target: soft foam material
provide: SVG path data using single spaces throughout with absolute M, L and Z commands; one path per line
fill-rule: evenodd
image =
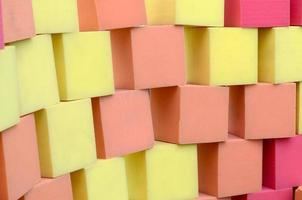
M 197 0 L 146 0 L 147 21 L 149 25 L 155 25 L 176 24 L 183 25 L 206 26 L 224 26 L 224 0 L 205 0 L 201 1 Z
M 231 200 L 232 198 L 231 197 L 223 198 L 216 198 L 215 196 L 207 195 L 209 194 L 200 193 L 198 198 L 195 200 Z
M 302 200 L 302 187 L 301 186 L 299 187 L 295 190 L 295 200 Z
M 276 83 L 293 82 L 302 81 L 302 37 L 301 38 L 302 31 L 302 27 L 283 27 L 279 28 L 261 29 L 259 32 L 259 81 L 263 82 Z
M 257 29 L 227 28 L 185 28 L 186 42 L 187 75 L 188 83 L 198 84 L 217 85 L 233 85 L 252 84 L 257 82 L 257 68 L 258 64 L 257 60 L 258 54 L 258 44 Z
M 264 27 L 285 26 L 289 26 L 290 22 L 290 0 L 261 0 L 263 1 L 255 0 L 225 0 L 225 26 L 248 27 Z
M 48 200 L 73 200 L 71 183 L 70 176 L 68 173 L 67 175 L 61 176 L 57 178 L 51 179 L 44 178 L 37 184 L 27 193 L 19 200 L 43 200 L 41 199 Z
M 146 26 L 146 27 L 127 29 L 121 29 L 112 31 L 111 34 L 113 58 L 115 85 L 116 88 L 125 89 L 142 89 L 173 86 L 185 84 L 185 70 L 184 47 L 184 35 L 182 27 L 170 26 Z
M 32 4 L 34 20 L 35 23 L 36 33 L 40 34 L 45 33 L 60 33 L 73 32 L 77 32 L 79 28 L 77 5 L 77 0 L 32 0 Z
M 128 192 L 126 174 L 125 163 L 124 158 L 112 158 L 114 159 L 101 160 L 97 160 L 97 162 L 91 165 L 87 166 L 83 169 L 71 174 L 72 180 L 73 192 L 74 200 L 102 200 L 100 199 L 109 200 L 128 200 Z
M 38 141 L 40 161 L 41 173 L 43 177 L 55 177 L 78 170 L 96 161 L 96 152 L 91 105 L 90 99 L 84 99 L 82 100 L 67 102 L 63 102 L 54 106 L 50 106 L 36 113 L 36 120 Z
M 0 108 L 0 132 L 14 125 L 19 122 L 19 104 L 18 97 L 19 99 L 18 80 L 16 62 L 15 47 L 7 47 L 0 51 L 0 97 L 1 101 Z
M 292 200 L 293 198 L 293 193 L 292 188 L 287 188 L 278 190 L 274 190 L 269 188 L 264 187 L 263 186 L 262 191 L 239 196 L 232 197 L 232 200 Z
M 302 25 L 302 1 L 300 0 L 291 0 L 290 3 L 290 24 L 293 25 Z
M 80 33 L 68 33 L 55 35 L 53 38 L 56 66 L 61 100 L 72 100 L 98 96 L 102 96 L 112 94 L 114 91 L 114 86 L 112 64 L 111 48 L 110 41 L 110 36 L 108 32 L 82 32 Z
M 296 136 L 296 84 L 292 83 L 275 85 L 264 83 L 260 83 L 256 85 L 244 86 L 235 86 L 230 88 L 230 101 L 229 124 L 229 132 L 240 137 L 248 139 L 260 139 L 279 138 Z
M 157 140 L 175 143 L 185 144 L 194 143 L 203 143 L 223 141 L 227 139 L 228 127 L 228 113 L 229 89 L 225 87 L 199 86 L 194 85 L 187 85 L 183 86 L 172 87 L 151 89 L 151 104 L 153 121 L 155 136 Z
M 93 106 L 94 122 L 96 139 L 98 158 L 104 158 L 121 156 L 151 148 L 154 142 L 154 136 L 152 122 L 150 103 L 148 91 L 136 90 L 119 90 L 112 96 L 102 97 L 93 99 Z
M 19 124 L 11 128 L 0 133 L 0 199 L 6 200 L 9 199 L 13 200 L 18 199 L 31 189 L 34 185 L 40 181 L 40 174 L 39 159 L 36 135 L 34 116 L 32 115 L 28 115 L 22 118 Z
M 3 28 L 3 13 L 2 6 L 2 2 L 0 2 L 0 20 L 1 18 L 0 23 L 0 49 L 3 49 L 4 47 L 4 35 L 3 31 L 4 33 Z
M 244 140 L 229 134 L 229 138 L 226 142 L 220 143 L 216 143 L 202 144 L 198 145 L 198 156 L 199 178 L 199 191 L 218 197 L 226 197 L 256 192 L 260 191 L 262 186 L 262 140 Z
M 197 154 L 196 145 L 180 145 L 158 142 L 153 148 L 149 150 L 133 154 L 126 156 L 126 165 L 129 193 L 129 199 L 159 200 L 166 199 L 193 199 L 198 197 L 197 162 Z
M 296 99 L 296 133 L 298 134 L 302 134 L 302 82 L 299 82 L 298 84 L 297 82 Z
M 10 44 L 16 47 L 16 58 L 18 75 L 19 89 L 20 105 L 20 109 L 21 115 L 25 115 L 36 111 L 41 109 L 47 106 L 55 104 L 59 102 L 58 86 L 57 83 L 55 65 L 53 54 L 53 50 L 51 38 L 49 35 L 40 35 L 30 39 L 17 42 Z
M 80 29 L 82 31 L 106 30 L 131 27 L 135 27 L 146 24 L 146 20 L 145 5 L 144 0 L 109 0 L 78 0 L 78 6 Z

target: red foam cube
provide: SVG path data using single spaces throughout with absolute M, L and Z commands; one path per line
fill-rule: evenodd
M 291 0 L 290 3 L 290 24 L 293 25 L 302 25 L 302 0 Z
M 293 193 L 292 188 L 288 188 L 277 190 L 272 189 L 264 187 L 263 187 L 262 191 L 254 193 L 247 194 L 239 196 L 232 197 L 232 200 L 292 200 L 293 198 Z

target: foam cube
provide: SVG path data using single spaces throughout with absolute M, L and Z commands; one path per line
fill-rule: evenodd
M 4 47 L 4 42 L 3 27 L 3 15 L 2 6 L 2 2 L 0 2 L 0 20 L 1 18 L 0 23 L 0 49 L 3 49 Z
M 223 141 L 227 139 L 228 129 L 228 113 L 229 89 L 225 87 L 220 87 L 189 85 L 172 87 L 151 89 L 151 104 L 155 138 L 158 140 L 175 143 L 185 144 L 194 143 L 203 143 Z
M 54 35 L 53 40 L 55 56 L 59 87 L 60 95 L 60 100 L 71 100 L 112 94 L 114 90 L 111 49 L 110 40 L 110 36 L 108 32 L 83 32 L 79 33 L 71 33 Z
M 289 188 L 302 185 L 302 179 L 301 174 L 302 162 L 298 158 L 302 149 L 302 136 L 297 136 L 292 138 L 267 140 L 264 142 L 263 175 L 263 185 L 275 189 Z
M 71 183 L 70 176 L 68 173 L 67 175 L 61 176 L 57 178 L 53 179 L 44 178 L 37 184 L 27 193 L 19 200 L 39 200 L 43 199 L 56 200 L 73 200 Z
M 79 28 L 77 5 L 77 0 L 32 0 L 32 4 L 34 20 L 36 31 L 36 33 L 40 34 L 47 33 L 58 33 L 73 32 L 77 32 Z
M 296 128 L 297 126 L 296 133 L 298 134 L 302 134 L 302 82 L 299 82 L 298 84 L 297 82 L 296 99 Z
M 296 84 L 293 83 L 274 85 L 266 83 L 260 83 L 256 85 L 242 86 L 235 86 L 230 88 L 230 101 L 229 124 L 229 133 L 248 139 L 258 139 L 279 138 L 295 136 L 296 132 Z
M 264 0 L 260 1 L 256 0 L 225 0 L 225 26 L 248 27 L 268 27 L 285 26 L 289 26 L 290 22 L 290 0 Z
M 257 70 L 258 44 L 257 29 L 227 28 L 194 28 L 185 28 L 186 42 L 187 76 L 188 83 L 198 84 L 217 85 L 233 85 L 252 84 L 257 82 Z
M 302 25 L 302 1 L 300 0 L 291 0 L 290 3 L 290 24 L 293 25 Z
M 183 25 L 206 26 L 224 26 L 224 0 L 205 0 L 201 1 L 197 0 L 146 0 L 146 4 L 147 18 L 148 24 L 153 25 L 174 24 Z
M 126 156 L 126 167 L 128 183 L 129 199 L 146 199 L 150 200 L 167 199 L 194 199 L 198 197 L 197 162 L 197 150 L 196 145 L 179 145 L 160 142 L 157 142 L 153 149 L 133 154 Z
M 281 28 L 261 29 L 259 32 L 259 81 L 264 82 L 274 83 L 295 82 L 302 81 L 302 54 L 301 50 L 302 46 L 302 38 L 300 37 L 302 33 L 302 27 L 283 27 Z
M 235 136 L 229 135 L 228 141 L 221 143 L 216 143 L 202 144 L 198 145 L 198 156 L 199 178 L 199 191 L 205 193 L 221 198 L 260 191 L 262 186 L 262 140 L 247 140 L 241 139 Z
M 28 115 L 23 117 L 22 117 L 19 124 L 15 126 L 0 133 L 0 199 L 7 200 L 12 200 L 17 199 L 21 197 L 27 192 L 37 183 L 40 181 L 40 174 L 39 159 L 36 135 L 35 126 L 35 121 L 33 115 Z
M 79 17 L 80 31 L 107 30 L 121 28 L 134 27 L 146 24 L 146 20 L 145 5 L 144 0 L 130 0 L 126 1 L 122 0 L 109 0 L 111 1 L 103 0 L 78 0 L 78 7 Z
M 200 193 L 198 198 L 195 200 L 231 200 L 231 197 L 223 198 L 217 198 L 217 197 L 202 193 Z
M 18 98 L 19 100 L 18 92 L 19 94 L 18 85 L 18 80 L 16 62 L 15 47 L 7 47 L 0 51 L 0 97 L 1 101 L 0 108 L 0 132 L 18 123 L 19 121 L 19 103 Z
M 111 38 L 113 58 L 114 75 L 116 88 L 125 89 L 141 89 L 182 85 L 185 83 L 185 70 L 184 47 L 184 35 L 182 27 L 170 26 L 148 26 L 146 27 L 127 29 L 123 29 L 111 31 Z
M 302 200 L 302 187 L 301 186 L 299 187 L 295 190 L 295 200 Z
M 35 29 L 33 17 L 32 5 L 32 1 L 30 0 L 2 0 L 2 5 L 3 27 L 4 41 L 5 43 L 12 42 L 29 38 L 33 37 L 35 34 Z
M 248 194 L 243 195 L 239 196 L 232 197 L 232 200 L 292 200 L 293 198 L 293 193 L 292 188 L 287 188 L 278 190 L 274 190 L 269 188 L 263 187 L 262 191 L 254 193 Z
M 120 156 L 144 150 L 152 147 L 154 142 L 154 137 L 149 96 L 148 91 L 132 90 L 118 90 L 115 95 L 93 99 L 92 103 L 93 105 L 94 124 L 96 137 L 97 153 L 99 158 L 106 158 Z
M 90 200 L 94 199 L 122 200 L 128 200 L 128 195 L 126 174 L 125 163 L 124 158 L 112 158 L 114 159 L 103 160 L 99 160 L 95 163 L 86 167 L 83 169 L 75 172 L 71 174 L 72 180 L 73 192 L 74 196 L 74 200 Z
M 16 47 L 16 58 L 19 84 L 20 108 L 21 115 L 25 115 L 36 111 L 41 109 L 47 106 L 55 104 L 59 102 L 59 98 L 55 66 L 51 36 L 47 35 L 40 35 L 30 39 L 17 42 L 10 44 Z
M 39 111 L 35 114 L 37 129 L 40 162 L 42 177 L 56 177 L 83 168 L 83 167 L 96 161 L 96 151 L 94 133 L 92 112 L 91 109 L 91 103 L 90 99 L 85 99 L 81 100 L 68 102 L 63 102 L 59 104 L 51 106 Z

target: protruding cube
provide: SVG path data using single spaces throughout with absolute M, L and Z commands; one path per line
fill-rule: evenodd
M 114 72 L 115 84 L 116 88 L 125 89 L 142 89 L 173 86 L 185 84 L 184 34 L 182 27 L 170 26 L 149 26 L 139 28 L 114 30 L 111 33 Z
M 290 0 L 290 24 L 293 25 L 298 25 L 298 26 L 302 25 L 302 1 L 300 0 Z
M 7 200 L 13 200 L 18 199 L 31 189 L 34 185 L 40 181 L 40 174 L 39 159 L 36 135 L 34 115 L 28 115 L 23 117 L 22 116 L 20 123 L 17 125 L 0 133 L 0 199 Z
M 295 200 L 302 200 L 302 187 L 301 186 L 299 187 L 295 190 Z
M 112 158 L 114 159 L 103 160 L 99 160 L 95 163 L 86 167 L 83 169 L 75 172 L 71 174 L 72 181 L 74 200 L 87 200 L 96 199 L 113 200 L 128 200 L 128 193 L 126 173 L 125 164 L 124 158 Z
M 198 147 L 198 156 L 199 178 L 199 188 L 200 192 L 206 193 L 220 198 L 256 192 L 260 191 L 262 186 L 262 140 L 246 140 L 230 135 L 229 138 L 226 142 L 218 143 L 200 144 Z
M 274 190 L 269 188 L 264 187 L 263 186 L 262 191 L 254 193 L 247 194 L 239 196 L 232 197 L 232 200 L 292 200 L 293 198 L 293 193 L 292 188 L 287 188 L 278 190 Z
M 244 86 L 235 86 L 230 88 L 230 101 L 229 124 L 229 133 L 233 134 L 246 139 L 260 139 L 279 138 L 295 136 L 296 132 L 296 84 L 292 83 L 275 85 L 264 83 L 260 83 L 256 85 Z
M 19 121 L 19 100 L 18 79 L 16 63 L 15 47 L 7 47 L 4 49 L 0 50 L 0 97 L 1 101 L 0 108 L 0 132 L 18 123 Z
M 276 83 L 295 82 L 302 81 L 302 37 L 300 37 L 302 33 L 302 27 L 282 27 L 284 28 L 279 28 L 261 29 L 259 32 L 259 81 L 262 82 Z
M 109 0 L 78 0 L 78 7 L 79 17 L 80 31 L 107 30 L 120 28 L 135 27 L 146 24 L 146 20 L 145 5 L 144 0 Z
M 115 95 L 93 99 L 93 107 L 94 121 L 98 158 L 106 158 L 120 156 L 144 150 L 152 147 L 154 142 L 154 136 L 152 122 L 150 103 L 148 91 L 132 90 L 118 90 Z
M 293 138 L 281 139 L 277 139 L 267 140 L 264 142 L 263 175 L 263 185 L 275 189 L 289 188 L 302 185 L 302 180 L 301 173 L 302 163 L 299 157 L 302 150 L 302 136 L 291 137 Z
M 234 85 L 253 84 L 257 82 L 258 52 L 258 42 L 257 29 L 227 28 L 199 28 L 193 27 L 193 28 L 185 28 L 186 42 L 187 76 L 188 83 L 198 84 L 217 85 Z
M 78 14 L 77 5 L 77 0 L 32 0 L 33 13 L 36 31 L 36 33 L 40 34 L 47 33 L 55 33 L 76 32 L 79 30 Z
M 36 113 L 36 120 L 40 161 L 42 176 L 45 177 L 55 177 L 78 170 L 96 161 L 96 152 L 92 113 L 91 108 L 91 103 L 90 99 L 85 99 L 81 100 L 68 102 L 63 102 L 54 106 L 50 106 Z
M 70 176 L 68 173 L 67 175 L 61 176 L 57 178 L 51 179 L 44 178 L 37 184 L 26 194 L 19 200 L 40 200 L 49 198 L 51 200 L 73 200 L 71 183 Z
M 224 26 L 224 0 L 201 0 L 203 1 L 195 0 L 146 0 L 147 20 L 149 25 L 157 25 L 174 24 L 183 25 L 206 26 Z
M 255 0 L 225 0 L 225 26 L 248 27 L 268 27 L 285 26 L 289 26 L 290 22 L 290 0 L 261 0 L 263 1 Z
M 114 93 L 114 87 L 112 63 L 110 37 L 109 32 L 82 32 L 80 33 L 68 33 L 55 35 L 53 38 L 55 57 L 60 95 L 60 100 L 72 100 L 106 95 Z
M 198 198 L 195 200 L 231 200 L 232 198 L 231 197 L 221 198 L 217 198 L 217 197 L 202 193 L 200 193 Z
M 55 104 L 59 102 L 59 98 L 58 89 L 55 66 L 52 43 L 50 35 L 40 35 L 30 39 L 10 44 L 16 47 L 16 58 L 18 75 L 20 98 L 20 107 L 21 115 L 25 115 L 36 111 L 41 109 L 47 106 Z
M 228 132 L 228 107 L 229 97 L 228 88 L 224 87 L 188 85 L 182 86 L 152 89 L 151 94 L 151 104 L 155 138 L 158 140 L 175 143 L 183 144 L 217 142 L 226 140 Z
M 126 166 L 128 182 L 129 195 L 129 199 L 146 199 L 150 200 L 165 199 L 193 199 L 198 197 L 198 185 L 197 154 L 196 145 L 180 145 L 158 142 L 157 142 L 153 149 L 133 154 L 126 156 Z

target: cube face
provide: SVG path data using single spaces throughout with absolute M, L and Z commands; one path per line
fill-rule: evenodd
M 40 157 L 40 162 L 42 174 L 43 177 L 56 177 L 71 172 L 75 171 L 95 161 L 96 159 L 96 151 L 94 133 L 91 105 L 90 99 L 85 99 L 77 101 L 61 103 L 47 108 L 36 113 L 36 118 L 38 141 Z
M 296 127 L 297 125 L 296 133 L 298 134 L 302 134 L 302 95 L 301 97 L 302 93 L 302 84 L 300 81 L 298 84 L 297 82 L 296 98 L 297 96 L 296 101 Z
M 1 65 L 0 72 L 0 97 L 1 101 L 0 110 L 0 132 L 18 123 L 19 121 L 19 104 L 18 100 L 19 98 L 17 71 L 16 62 L 15 47 L 7 47 L 0 51 L 0 67 Z M 9 90 L 11 92 L 5 92 Z
M 299 187 L 295 190 L 295 200 L 301 200 L 302 198 L 302 190 L 301 186 Z
M 176 1 L 174 0 L 163 0 L 165 1 L 159 0 L 145 0 L 147 16 L 147 23 L 150 25 L 162 25 L 173 24 L 175 23 L 176 5 Z
M 290 3 L 290 24 L 293 25 L 301 25 L 302 23 L 302 11 L 301 7 L 302 5 L 302 1 L 300 0 L 291 0 Z
M 70 33 L 57 35 L 53 37 L 56 64 L 61 100 L 71 100 L 91 97 L 108 95 L 114 93 L 114 86 L 112 65 L 112 61 L 110 40 L 110 36 L 108 32 L 86 32 L 82 33 Z
M 57 33 L 74 32 L 78 32 L 78 17 L 77 4 L 77 0 L 66 0 L 62 1 L 58 0 L 54 0 L 50 1 L 46 0 L 32 0 L 33 13 L 36 31 L 36 33 L 42 34 L 43 33 Z
M 31 189 L 34 185 L 40 181 L 40 173 L 39 160 L 36 136 L 34 116 L 32 115 L 28 115 L 22 118 L 19 124 L 1 133 L 0 138 L 0 167 L 0 172 L 1 178 L 0 183 L 0 199 L 18 199 Z
M 115 95 L 106 97 L 97 98 L 93 100 L 93 107 L 94 121 L 96 136 L 97 150 L 99 158 L 107 158 L 116 156 L 120 156 L 144 150 L 152 147 L 154 142 L 154 138 L 150 105 L 149 96 L 147 91 L 118 90 Z
M 18 75 L 19 83 L 20 109 L 21 115 L 26 115 L 26 114 L 34 112 L 47 106 L 55 104 L 59 102 L 59 97 L 58 93 L 55 67 L 51 37 L 48 35 L 40 35 L 31 39 L 13 43 L 11 44 L 16 47 L 16 58 Z
M 99 199 L 122 200 L 127 200 L 128 198 L 127 182 L 126 175 L 125 163 L 123 158 L 115 158 L 113 159 L 103 160 L 99 160 L 94 164 L 93 164 L 88 167 L 76 172 L 72 173 L 71 177 L 72 177 L 73 192 L 75 200 L 94 199 Z
M 287 188 L 278 190 L 274 190 L 269 188 L 262 187 L 262 191 L 245 195 L 238 196 L 232 197 L 232 200 L 265 200 L 269 199 L 280 200 L 292 200 L 293 198 L 293 193 L 292 188 Z

